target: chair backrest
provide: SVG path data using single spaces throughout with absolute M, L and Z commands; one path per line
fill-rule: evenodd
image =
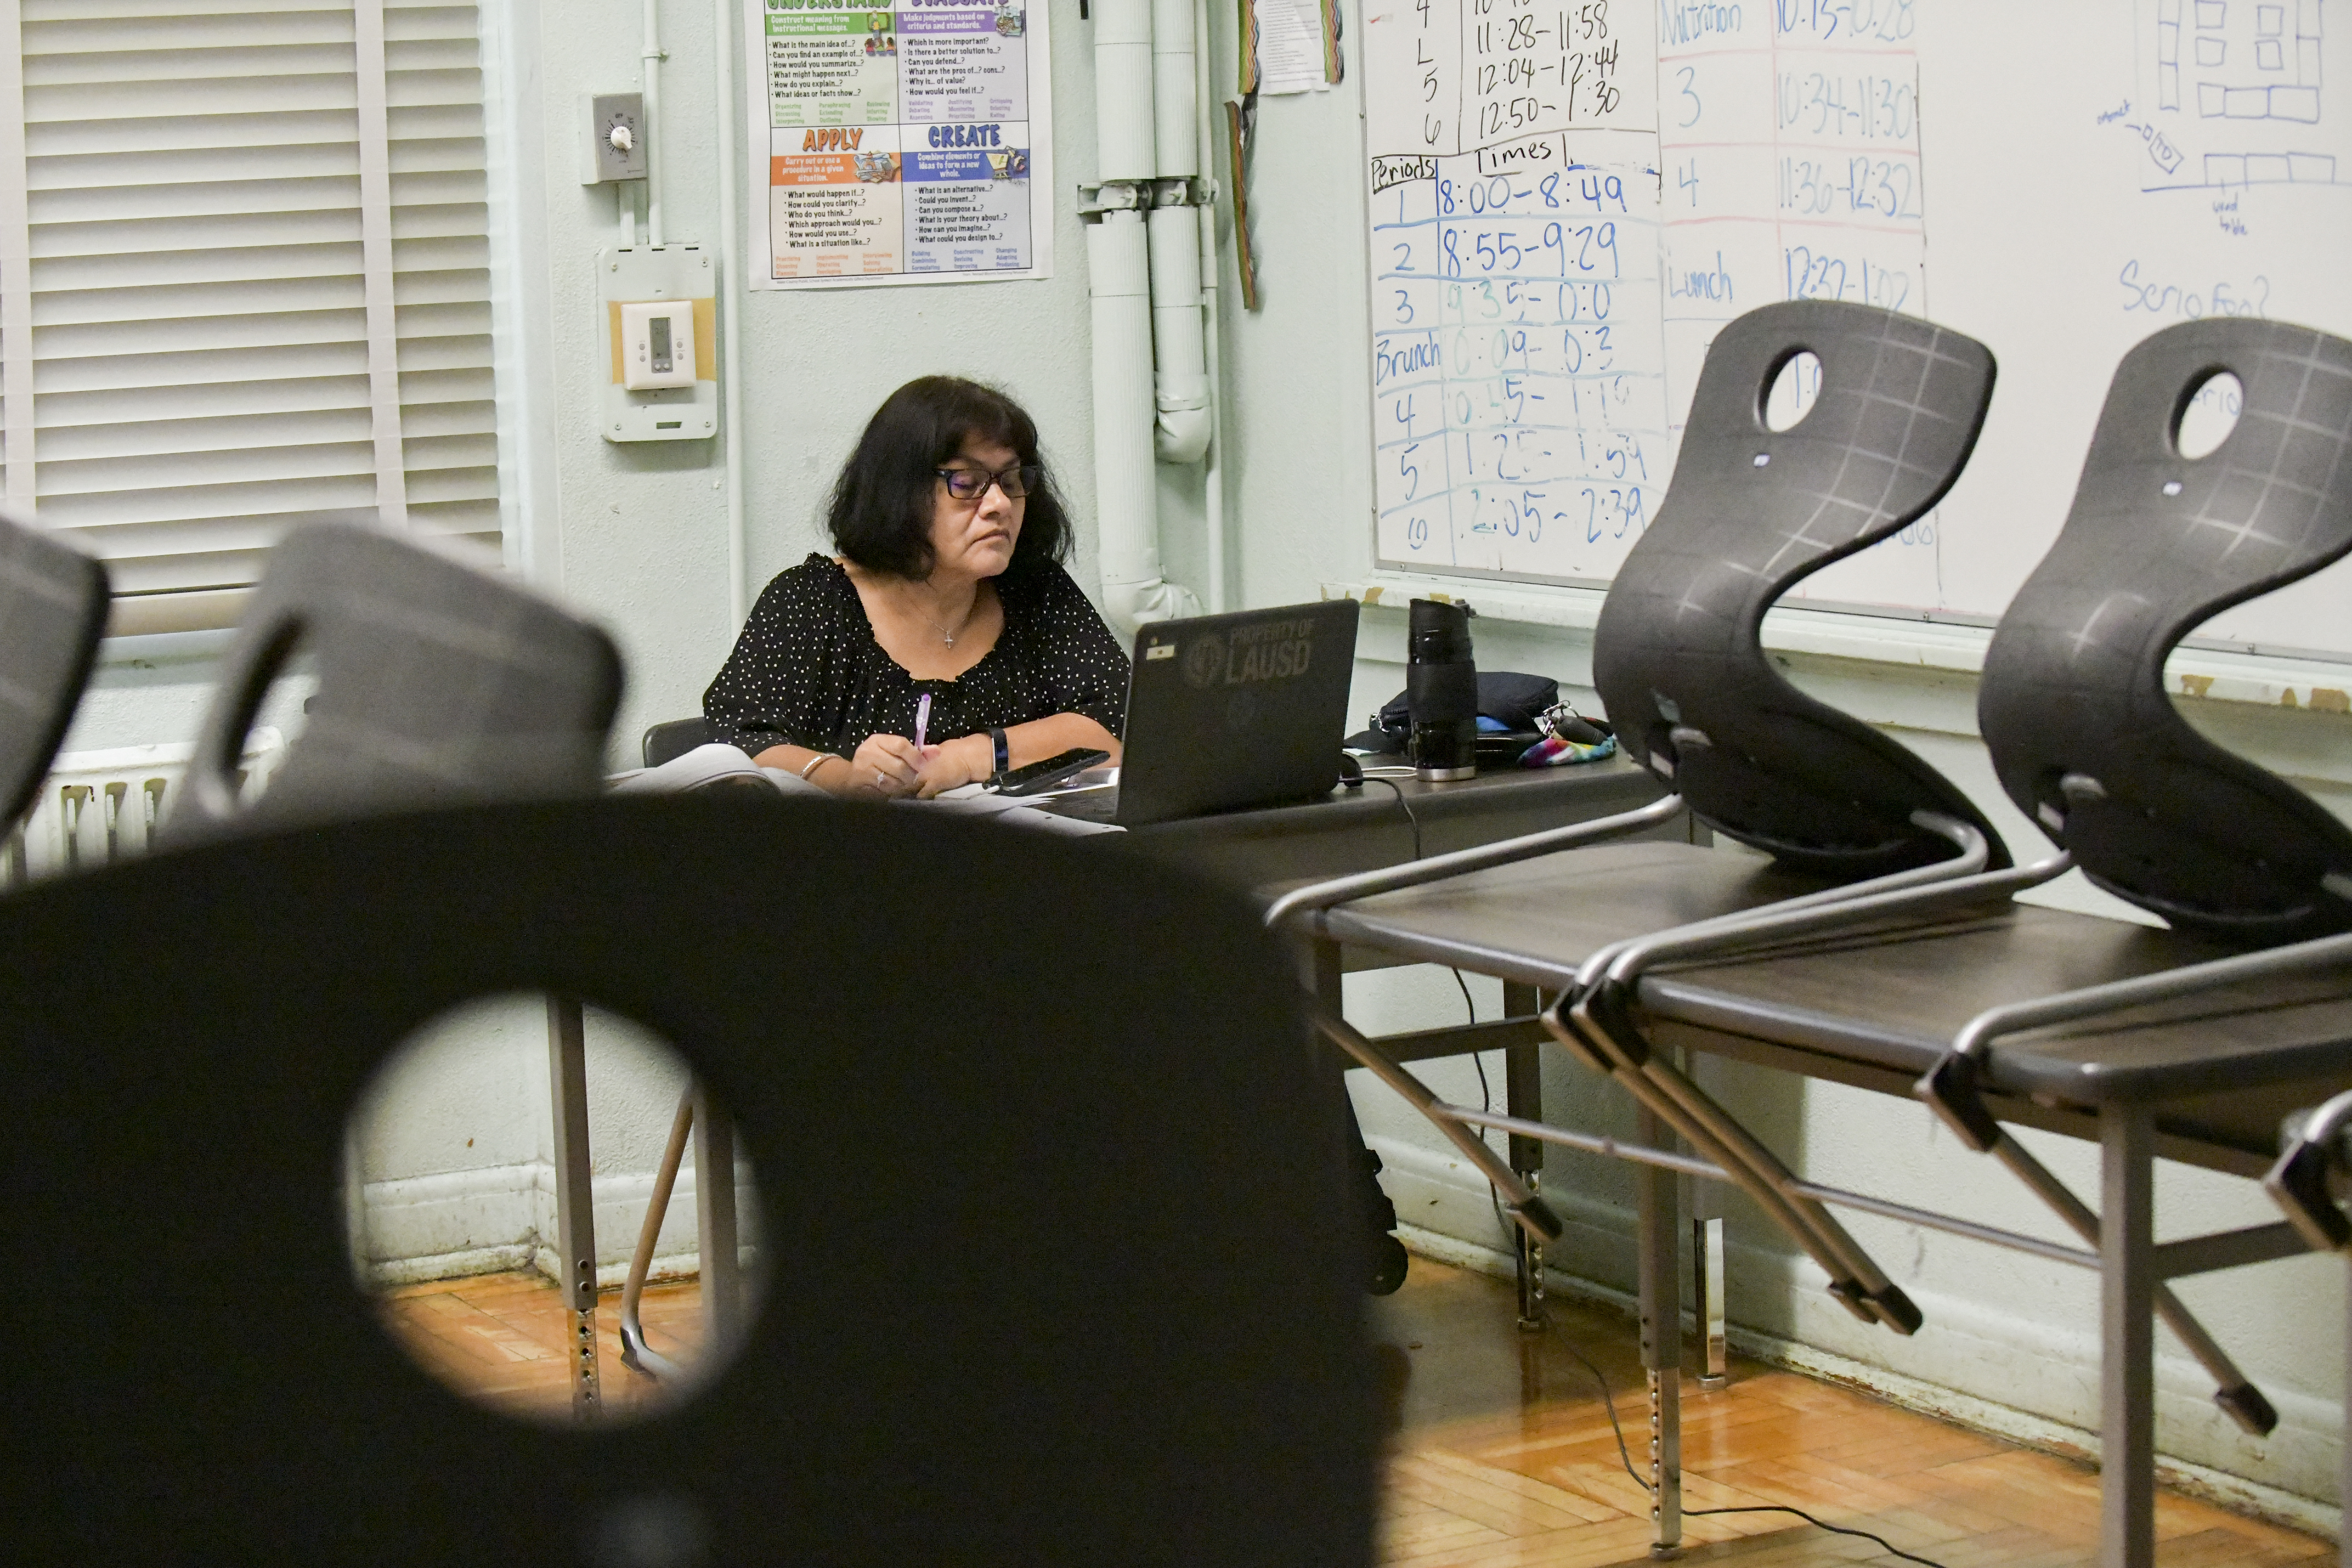
M 2195 732 L 2164 692 L 2163 664 L 2179 640 L 2217 612 L 2306 575 L 2352 551 L 2352 342 L 2288 324 L 2237 317 L 2188 322 L 2154 333 L 2118 364 L 2063 531 L 2005 613 L 1990 648 L 1979 690 L 1979 722 L 2003 788 L 2101 886 L 2179 924 L 2259 943 L 2352 928 L 2352 833 L 2298 789 Z M 2206 457 L 2184 458 L 2177 442 L 2180 416 L 2205 381 L 2226 370 L 2242 383 L 2242 412 L 2227 437 Z
M 42 1274 L 13 1304 L 8 1540 L 26 1561 L 382 1561 L 530 1564 L 1162 1561 L 1368 1564 L 1380 1425 L 1342 1152 L 1339 1077 L 1312 1051 L 1296 982 L 1240 895 L 1100 847 L 971 821 L 814 802 L 685 796 L 471 806 L 209 843 L 0 898 L 0 1241 Z M 404 1356 L 353 1288 L 336 1182 L 347 1114 L 396 1043 L 457 1004 L 515 990 L 581 995 L 668 1038 L 732 1115 L 757 1180 L 771 1274 L 735 1361 L 685 1402 L 625 1427 L 537 1427 L 461 1401 Z M 786 865 L 803 897 L 741 871 Z M 124 921 L 141 931 L 139 964 L 121 962 Z M 861 891 L 850 918 L 822 889 Z
M 646 730 L 641 739 L 642 765 L 648 768 L 658 767 L 711 741 L 709 722 L 702 715 L 656 723 Z
M 0 836 L 28 809 L 63 740 L 95 661 L 109 610 L 109 579 L 100 563 L 44 531 L 0 512 Z
M 1933 507 L 1960 473 L 1982 424 L 1994 380 L 1994 359 L 1982 344 L 1916 318 L 1849 303 L 1802 301 L 1765 306 L 1736 319 L 1713 340 L 1698 380 L 1672 482 L 1657 515 L 1616 574 L 1595 630 L 1594 686 L 1627 753 L 1672 785 L 1700 820 L 1798 868 L 1847 880 L 1950 857 L 1951 841 L 1916 825 L 1915 816 L 1930 812 L 1971 824 L 1987 837 L 1993 868 L 2010 863 L 2000 837 L 1965 795 L 1912 752 L 1870 726 L 1798 691 L 1773 667 L 1759 641 L 1764 613 L 1800 579 L 1899 531 Z M 1819 397 L 1798 423 L 1777 433 L 1765 424 L 1765 402 L 1783 366 L 1808 350 L 1820 360 Z
M 179 844 L 236 828 L 470 800 L 590 794 L 600 786 L 605 741 L 623 685 L 620 658 L 605 633 L 533 593 L 427 545 L 361 525 L 313 524 L 292 532 L 270 552 L 196 742 L 179 805 L 163 825 L 163 841 Z M 258 803 L 240 803 L 235 770 L 247 732 L 275 680 L 299 654 L 309 656 L 315 682 L 302 724 Z

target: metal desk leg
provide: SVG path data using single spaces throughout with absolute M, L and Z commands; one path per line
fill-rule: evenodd
M 1699 1390 L 1712 1394 L 1727 1386 L 1726 1230 L 1724 1215 L 1726 1188 L 1720 1184 L 1696 1176 L 1685 1178 L 1677 1190 L 1687 1206 L 1693 1258 L 1693 1305 L 1697 1353 L 1695 1370 Z M 1688 1062 L 1693 1079 L 1710 1093 L 1716 1092 L 1713 1058 Z
M 1694 1257 L 1695 1315 L 1700 1351 L 1698 1383 L 1703 1392 L 1719 1391 L 1727 1384 L 1727 1358 L 1725 1299 L 1724 1220 L 1720 1216 L 1695 1217 L 1691 1221 Z M 1708 1202 L 1706 1194 L 1694 1192 L 1695 1207 Z M 1695 1189 L 1706 1184 L 1694 1182 Z
M 1651 1410 L 1651 1469 L 1655 1531 L 1651 1555 L 1663 1558 L 1678 1554 L 1682 1530 L 1679 1410 L 1681 1336 L 1676 1174 L 1644 1164 L 1636 1174 L 1639 1205 L 1637 1226 L 1641 1356 L 1647 1376 Z M 1643 1143 L 1662 1147 L 1671 1135 L 1662 1121 L 1646 1109 L 1640 1113 L 1638 1134 Z
M 1518 1299 L 1517 1326 L 1524 1331 L 1540 1331 L 1548 1323 L 1544 1304 L 1542 1245 L 1522 1226 L 1512 1226 Z M 1509 1115 L 1534 1122 L 1542 1120 L 1539 1047 L 1533 1043 L 1506 1047 L 1507 1109 Z M 1530 1190 L 1539 1191 L 1545 1148 L 1539 1141 L 1514 1133 L 1509 1137 L 1508 1158 L 1511 1168 L 1524 1177 Z M 1540 995 L 1536 986 L 1505 982 L 1503 1014 L 1507 1017 L 1530 1017 L 1540 1011 Z
M 567 1309 L 574 1415 L 582 1421 L 593 1419 L 600 1403 L 596 1335 L 596 1272 L 583 1006 L 576 998 L 548 997 L 551 1097 L 553 1113 L 558 1283 Z
M 2107 1106 L 2100 1113 L 2103 1201 L 2099 1233 L 2102 1278 L 2101 1541 L 2099 1561 L 2103 1568 L 2152 1568 L 2154 1484 L 2154 1297 L 2157 1281 L 2154 1258 L 2152 1191 L 2153 1116 L 2146 1108 Z
M 709 1351 L 705 1354 L 705 1364 L 715 1369 L 740 1335 L 744 1309 L 740 1265 L 733 1126 L 713 1109 L 707 1093 L 698 1082 L 694 1119 L 698 1252 Z

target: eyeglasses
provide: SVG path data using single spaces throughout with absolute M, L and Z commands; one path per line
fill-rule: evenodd
M 1017 464 L 998 471 L 973 468 L 942 468 L 935 470 L 952 498 L 969 502 L 981 499 L 992 483 L 1010 500 L 1024 499 L 1042 483 L 1042 468 L 1033 464 Z

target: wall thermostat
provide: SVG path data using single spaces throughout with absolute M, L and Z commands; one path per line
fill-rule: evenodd
M 598 404 L 604 437 L 613 442 L 709 439 L 718 434 L 719 399 L 716 379 L 717 257 L 697 244 L 609 248 L 599 255 L 601 336 L 607 384 Z
M 631 391 L 691 386 L 696 379 L 694 307 L 688 301 L 664 303 L 625 302 L 621 305 L 623 385 Z

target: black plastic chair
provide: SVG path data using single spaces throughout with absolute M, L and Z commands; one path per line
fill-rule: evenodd
M 206 843 L 0 898 L 1 1239 L 43 1271 L 12 1312 L 21 1343 L 5 1472 L 11 1552 L 25 1561 L 380 1561 L 388 1553 L 440 1563 L 1370 1563 L 1378 1407 L 1349 1230 L 1328 1220 L 1347 1200 L 1336 1087 L 1312 1054 L 1295 980 L 1241 897 L 1159 866 L 976 823 L 793 801 L 710 796 L 467 807 Z M 533 1427 L 458 1399 L 404 1355 L 354 1289 L 333 1184 L 348 1113 L 401 1040 L 457 1005 L 520 989 L 582 994 L 665 1036 L 725 1100 L 754 1163 L 773 1260 L 761 1305 L 732 1363 L 683 1403 L 635 1424 Z M 809 887 L 860 886 L 880 915 L 857 920 L 740 873 L 744 865 L 789 865 Z M 114 938 L 133 919 L 142 963 L 125 968 Z M 1051 911 L 1013 921 L 970 919 L 971 908 Z M 205 1172 L 201 1200 L 173 1185 Z
M 1993 357 L 1980 343 L 1913 317 L 1841 304 L 1801 302 L 1763 307 L 1737 319 L 1709 346 L 1672 480 L 1658 515 L 1613 578 L 1594 634 L 1593 684 L 1627 753 L 1672 786 L 1699 820 L 1796 869 L 1846 882 L 1952 858 L 1951 836 L 1919 825 L 1922 812 L 1969 824 L 1985 842 L 1989 867 L 2009 863 L 1997 834 L 1961 791 L 1884 732 L 1799 691 L 1776 668 L 1759 640 L 1765 613 L 1801 579 L 1897 531 L 1932 508 L 1958 478 L 1980 430 L 1994 381 Z M 1821 360 L 1820 396 L 1800 422 L 1779 433 L 1765 426 L 1762 405 L 1784 365 L 1807 350 Z
M 2069 851 L 2091 881 L 2181 926 L 2253 944 L 2352 929 L 2352 831 L 2296 787 L 2197 733 L 2165 694 L 2164 661 L 2181 638 L 2219 612 L 2303 577 L 2352 552 L 2352 343 L 2290 324 L 2236 318 L 2183 323 L 2147 338 L 2118 364 L 2064 530 L 2006 612 L 1988 655 L 1979 700 L 1979 725 L 2006 794 Z M 2209 456 L 2183 458 L 2175 434 L 2184 406 L 2208 377 L 2227 370 L 2242 384 L 2242 411 L 2227 437 Z
M 108 575 L 100 562 L 31 524 L 0 513 L 0 832 L 11 828 L 31 806 L 62 742 L 93 668 L 108 616 Z
M 461 801 L 589 795 L 600 787 L 605 741 L 623 686 L 620 657 L 605 633 L 513 582 L 473 567 L 437 549 L 365 526 L 320 523 L 296 530 L 269 552 L 197 739 L 180 803 L 163 826 L 161 840 L 174 845 L 232 831 Z M 302 726 L 257 802 L 240 801 L 235 768 L 245 739 L 273 683 L 298 656 L 309 656 L 316 683 Z
M 641 737 L 641 764 L 646 768 L 658 767 L 708 742 L 710 738 L 709 722 L 703 716 L 697 716 L 660 722 L 649 727 Z
M 1711 344 L 1664 505 L 1614 580 L 1595 633 L 1594 680 L 1623 747 L 1675 792 L 1643 810 L 1304 889 L 1279 901 L 1268 917 L 1318 938 L 1478 971 L 1542 991 L 1574 994 L 1637 981 L 1646 935 L 1706 944 L 1762 907 L 1799 913 L 1861 896 L 1961 880 L 2010 866 L 2001 840 L 1962 793 L 1895 741 L 1791 688 L 1761 649 L 1760 625 L 1771 605 L 1807 574 L 1894 534 L 1933 507 L 1958 476 L 1979 434 L 1993 386 L 1993 357 L 1980 343 L 1914 318 L 1859 306 L 1799 301 L 1749 311 Z M 1822 1265 L 1836 1295 L 1856 1315 L 1910 1333 L 1920 1320 L 1907 1299 L 1782 1165 L 1664 1056 L 1627 1044 L 1606 1015 L 1581 1053 L 1631 1091 L 1649 1117 L 1688 1138 Z M 1518 1139 L 1574 1142 L 1576 1138 L 1441 1102 L 1376 1043 L 1327 1015 L 1323 1032 L 1422 1109 L 1498 1191 L 1522 1228 L 1523 1299 L 1541 1263 L 1532 1245 L 1560 1234 L 1558 1217 L 1474 1130 L 1502 1125 Z M 1654 1162 L 1644 1168 L 1643 1346 L 1660 1423 L 1660 1544 L 1679 1540 L 1671 1369 L 1678 1365 L 1671 1181 Z M 1584 848 L 1649 828 L 1681 811 L 1772 858 L 1756 862 L 1670 843 Z M 1764 404 L 1783 366 L 1808 350 L 1821 361 L 1821 394 L 1805 417 L 1785 431 L 1767 427 Z

